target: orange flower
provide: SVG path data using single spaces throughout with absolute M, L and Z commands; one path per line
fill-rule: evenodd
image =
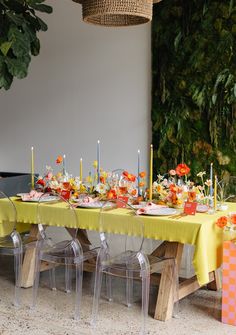
M 116 199 L 117 197 L 116 191 L 114 189 L 110 189 L 107 193 L 107 198 L 110 199 Z
M 135 182 L 136 178 L 136 176 L 132 174 L 128 173 L 128 171 L 124 171 L 123 174 L 125 180 L 126 178 L 126 180 L 131 182 Z
M 44 186 L 45 186 L 46 183 L 45 182 L 43 179 L 38 179 L 36 183 L 39 185 Z
M 142 172 L 140 172 L 139 175 L 140 178 L 145 178 L 146 176 L 146 172 L 144 171 Z
M 61 164 L 63 161 L 63 157 L 60 155 L 59 155 L 56 160 L 56 164 Z
M 100 176 L 100 183 L 106 184 L 105 183 L 105 177 L 104 176 Z
M 189 174 L 190 170 L 190 169 L 186 164 L 182 163 L 183 164 L 178 164 L 175 170 L 177 175 L 180 177 L 184 176 L 188 174 Z
M 63 188 L 66 190 L 71 190 L 71 186 L 69 182 L 63 182 Z
M 188 201 L 190 202 L 194 202 L 196 199 L 196 192 L 194 191 L 189 191 L 188 194 Z
M 134 189 L 131 191 L 131 195 L 134 196 L 135 196 L 137 192 L 136 189 Z
M 228 220 L 226 216 L 223 216 L 221 217 L 217 220 L 216 225 L 221 228 L 225 227 L 227 224 Z
M 169 188 L 171 192 L 176 193 L 178 191 L 178 187 L 174 184 L 170 184 Z
M 144 187 L 145 185 L 145 183 L 144 182 L 140 182 L 139 185 L 139 187 Z
M 231 223 L 235 225 L 236 225 L 236 214 L 231 214 L 230 217 Z

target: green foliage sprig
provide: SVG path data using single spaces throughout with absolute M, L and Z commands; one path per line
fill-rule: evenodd
M 157 171 L 163 173 L 183 160 L 190 166 L 193 177 L 199 171 L 207 170 L 211 161 L 222 176 L 236 175 L 236 124 L 235 120 L 236 114 L 236 6 L 234 0 L 194 0 L 190 1 L 180 0 L 165 0 L 154 6 L 154 11 L 152 27 L 153 74 L 152 111 L 154 157 Z
M 36 56 L 39 54 L 40 48 L 40 42 L 37 36 L 38 31 L 47 31 L 47 26 L 45 22 L 35 14 L 37 11 L 45 13 L 52 13 L 52 7 L 44 4 L 45 0 L 0 0 L 0 88 L 9 89 L 11 86 L 14 77 L 21 79 L 27 76 L 29 66 L 31 59 L 31 55 Z

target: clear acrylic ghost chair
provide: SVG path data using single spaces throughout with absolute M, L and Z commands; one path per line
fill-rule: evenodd
M 176 282 L 176 292 L 172 292 L 173 303 L 178 300 L 178 284 L 176 262 L 174 258 L 161 258 L 145 254 L 143 250 L 144 234 L 143 236 L 144 229 L 143 218 L 136 214 L 135 209 L 130 205 L 119 199 L 105 202 L 100 211 L 99 225 L 100 233 L 101 245 L 97 260 L 95 278 L 92 318 L 91 323 L 93 327 L 97 324 L 98 312 L 102 281 L 102 275 L 117 276 L 126 278 L 126 302 L 128 307 L 132 306 L 133 298 L 133 279 L 141 279 L 142 285 L 142 300 L 141 325 L 140 334 L 146 334 L 146 322 L 148 314 L 150 279 L 150 274 L 158 272 L 166 265 L 171 269 L 170 274 Z M 123 244 L 119 238 L 119 243 L 116 243 L 115 239 L 109 241 L 109 238 L 106 232 L 119 231 L 119 226 L 122 227 Z M 109 293 L 108 299 L 112 302 L 112 287 L 107 290 Z M 119 215 L 114 216 L 114 209 Z M 124 215 L 123 219 L 122 223 L 122 215 Z M 125 207 L 123 208 L 116 208 L 117 207 Z
M 0 255 L 14 255 L 15 284 L 15 290 L 14 305 L 19 307 L 20 303 L 21 278 L 22 270 L 23 247 L 20 234 L 16 231 L 17 213 L 16 208 L 13 202 L 4 192 L 0 191 L 0 216 L 2 223 L 2 228 L 5 235 L 0 237 Z
M 44 195 L 39 199 L 37 209 L 37 218 L 39 233 L 39 239 L 36 245 L 35 274 L 35 278 L 33 288 L 33 298 L 32 307 L 36 307 L 36 302 L 38 290 L 40 274 L 40 269 L 41 261 L 45 261 L 49 263 L 53 263 L 55 265 L 65 265 L 65 284 L 67 293 L 71 290 L 71 276 L 72 266 L 75 266 L 76 278 L 75 317 L 75 319 L 79 319 L 80 315 L 80 308 L 82 293 L 83 267 L 83 261 L 96 257 L 96 249 L 87 250 L 85 253 L 77 237 L 77 233 L 78 229 L 70 229 L 71 239 L 55 242 L 47 234 L 47 229 L 46 227 L 50 220 L 50 212 L 54 209 L 48 207 L 43 200 Z M 76 214 L 76 210 L 70 202 L 59 195 L 61 206 L 55 210 L 61 211 L 58 215 L 63 219 L 65 227 L 70 227 L 74 228 L 78 227 L 78 218 Z M 51 268 L 50 273 L 51 288 L 56 291 L 55 271 L 55 267 Z

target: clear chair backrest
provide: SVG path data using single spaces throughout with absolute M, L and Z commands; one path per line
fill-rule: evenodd
M 44 201 L 51 194 L 45 193 L 39 198 L 37 206 L 37 220 L 39 232 L 42 238 L 46 240 L 51 245 L 55 244 L 62 240 L 67 240 L 76 239 L 77 235 L 78 227 L 78 218 L 75 209 L 70 201 L 65 199 L 61 195 L 57 195 L 57 201 L 50 203 Z M 58 229 L 56 230 L 49 226 L 57 226 L 61 227 L 61 230 Z
M 16 229 L 17 215 L 16 207 L 15 206 L 11 198 L 2 191 L 0 191 L 0 220 L 1 224 L 0 229 L 0 236 L 2 237 L 8 235 L 10 235 L 12 231 Z
M 144 239 L 144 226 L 143 219 L 140 215 L 136 215 L 136 210 L 132 206 L 120 199 L 115 199 L 104 202 L 104 203 L 100 210 L 99 221 L 99 227 L 100 237 L 101 241 L 104 246 L 109 248 L 109 254 L 113 256 L 129 250 L 135 252 L 141 251 L 143 245 Z

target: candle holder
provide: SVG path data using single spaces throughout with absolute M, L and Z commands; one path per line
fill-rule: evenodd
M 216 213 L 216 209 L 214 207 L 214 203 L 212 197 L 209 199 L 209 205 L 208 214 L 210 214 L 211 215 Z

